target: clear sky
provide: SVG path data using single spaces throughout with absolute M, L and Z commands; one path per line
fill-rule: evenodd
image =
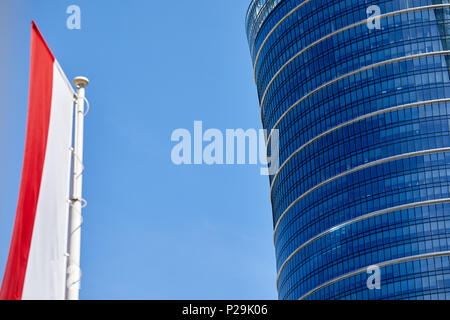
M 175 166 L 170 159 L 171 149 L 175 144 L 170 141 L 172 131 L 178 128 L 192 129 L 194 120 L 202 120 L 205 128 L 231 129 L 236 128 L 261 128 L 260 117 L 244 23 L 248 0 L 197 0 L 191 1 L 103 0 L 3 0 L 9 8 L 1 8 L 1 94 L 3 102 L 0 106 L 0 275 L 2 279 L 7 257 L 18 196 L 23 154 L 26 120 L 29 68 L 30 21 L 35 20 L 69 79 L 79 75 L 88 76 L 91 81 L 86 93 L 92 107 L 85 124 L 85 164 L 84 197 L 89 201 L 84 213 L 82 248 L 82 299 L 276 299 L 275 279 L 276 275 L 268 178 L 259 174 L 260 165 L 222 166 Z M 66 8 L 73 4 L 79 5 L 82 15 L 82 30 L 67 30 L 66 25 Z

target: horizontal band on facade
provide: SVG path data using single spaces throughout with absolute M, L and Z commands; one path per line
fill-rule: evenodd
M 279 288 L 279 280 L 282 272 L 291 259 L 299 252 L 304 248 L 315 241 L 323 237 L 328 234 L 347 226 L 370 218 L 388 213 L 414 208 L 431 205 L 441 204 L 446 203 L 450 203 L 450 198 L 446 198 L 440 199 L 426 201 L 407 204 L 389 208 L 370 213 L 347 221 L 343 223 L 328 229 L 325 231 L 315 236 L 309 240 L 305 242 L 294 251 L 284 262 L 281 266 L 277 276 L 276 284 L 277 282 L 277 288 Z
M 357 122 L 373 117 L 383 114 L 391 112 L 423 105 L 435 104 L 442 103 L 450 102 L 450 97 L 445 99 L 430 100 L 401 105 L 376 111 L 356 118 L 338 125 L 318 135 L 310 140 L 304 144 L 299 148 L 292 153 L 283 163 L 280 167 L 275 174 L 270 187 L 270 195 L 272 196 L 273 189 L 275 182 L 282 170 L 293 157 L 305 148 L 312 143 L 325 136 L 337 130 Z
M 312 0 L 306 0 L 293 9 L 289 12 L 273 27 L 264 40 L 261 45 L 256 56 L 254 66 L 255 73 L 254 78 L 255 76 L 255 83 L 256 81 L 256 66 L 259 59 L 259 57 L 263 48 L 270 37 L 281 24 L 290 16 L 306 4 L 310 2 Z M 254 48 L 254 44 L 255 46 L 254 42 L 252 45 L 253 49 L 251 53 L 253 56 Z
M 365 169 L 381 164 L 403 159 L 424 155 L 437 153 L 450 152 L 450 147 L 444 147 L 446 148 L 441 148 L 425 150 L 402 154 L 397 155 L 378 160 L 361 165 L 341 173 L 326 180 L 318 184 L 307 191 L 301 195 L 295 200 L 291 203 L 278 219 L 274 229 L 274 233 L 273 238 L 275 244 L 276 235 L 280 224 L 282 220 L 291 209 L 302 199 L 316 190 L 325 185 L 338 179 L 361 170 Z
M 437 252 L 433 253 L 423 254 L 396 259 L 380 263 L 375 265 L 380 268 L 388 266 L 412 261 L 446 256 L 450 256 L 450 251 L 443 251 L 441 252 Z M 365 267 L 346 274 L 326 282 L 323 284 L 313 289 L 298 299 L 299 300 L 303 300 L 312 294 L 321 289 L 335 283 L 355 275 L 366 272 L 370 266 Z
M 317 40 L 304 48 L 287 61 L 277 72 L 272 78 L 266 87 L 261 100 L 261 109 L 264 104 L 267 93 L 273 83 L 282 71 L 291 63 L 302 54 L 318 44 L 340 33 L 345 31 L 356 27 L 360 25 L 366 24 L 373 18 L 369 18 L 355 23 L 335 31 L 327 35 L 322 38 Z M 384 14 L 379 15 L 378 18 L 382 19 L 393 16 L 413 12 L 427 10 L 445 8 L 449 8 L 450 4 L 442 4 L 440 5 L 433 5 L 410 8 Z M 256 81 L 256 63 L 258 62 L 257 60 L 254 67 L 255 73 L 255 83 Z
M 271 139 L 273 135 L 274 129 L 276 129 L 280 123 L 287 115 L 291 111 L 303 101 L 312 95 L 324 88 L 346 78 L 359 73 L 382 66 L 404 61 L 420 58 L 432 56 L 443 55 L 450 55 L 450 50 L 442 50 L 444 51 L 430 52 L 424 53 L 406 56 L 383 61 L 367 66 L 361 68 L 353 71 L 344 75 L 338 77 L 322 85 L 311 91 L 301 98 L 285 111 L 277 121 L 271 129 L 271 131 L 267 139 L 266 148 L 268 149 L 269 144 Z M 264 124 L 262 116 L 263 109 L 261 107 L 261 118 Z
M 251 55 L 252 59 L 255 51 L 255 40 L 264 24 L 266 18 L 274 11 L 283 0 L 252 0 L 249 5 L 245 18 L 246 32 L 248 42 Z

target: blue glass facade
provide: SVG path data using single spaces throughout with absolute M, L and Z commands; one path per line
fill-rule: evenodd
M 252 0 L 247 14 L 246 27 L 254 69 L 263 126 L 269 131 L 279 129 L 280 168 L 270 179 L 278 278 L 277 285 L 280 299 L 450 299 L 450 0 L 380 0 L 376 1 L 344 0 Z M 380 267 L 381 289 L 369 289 L 367 268 L 373 265 Z M 370 20 L 374 6 L 379 8 L 378 20 Z

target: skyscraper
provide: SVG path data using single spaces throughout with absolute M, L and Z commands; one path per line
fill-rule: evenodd
M 450 299 L 450 2 L 431 0 L 252 0 L 246 18 L 246 27 L 254 69 L 263 125 L 268 131 L 278 129 L 280 167 L 270 179 L 277 267 L 277 286 L 280 299 Z

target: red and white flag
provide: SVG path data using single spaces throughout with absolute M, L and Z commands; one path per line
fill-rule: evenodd
M 35 299 L 33 300 L 65 299 L 67 237 L 68 233 L 69 200 L 74 91 L 35 24 L 33 22 L 31 40 L 31 64 L 28 115 L 24 158 L 21 183 L 15 222 L 8 260 L 0 293 L 0 299 L 6 300 Z

